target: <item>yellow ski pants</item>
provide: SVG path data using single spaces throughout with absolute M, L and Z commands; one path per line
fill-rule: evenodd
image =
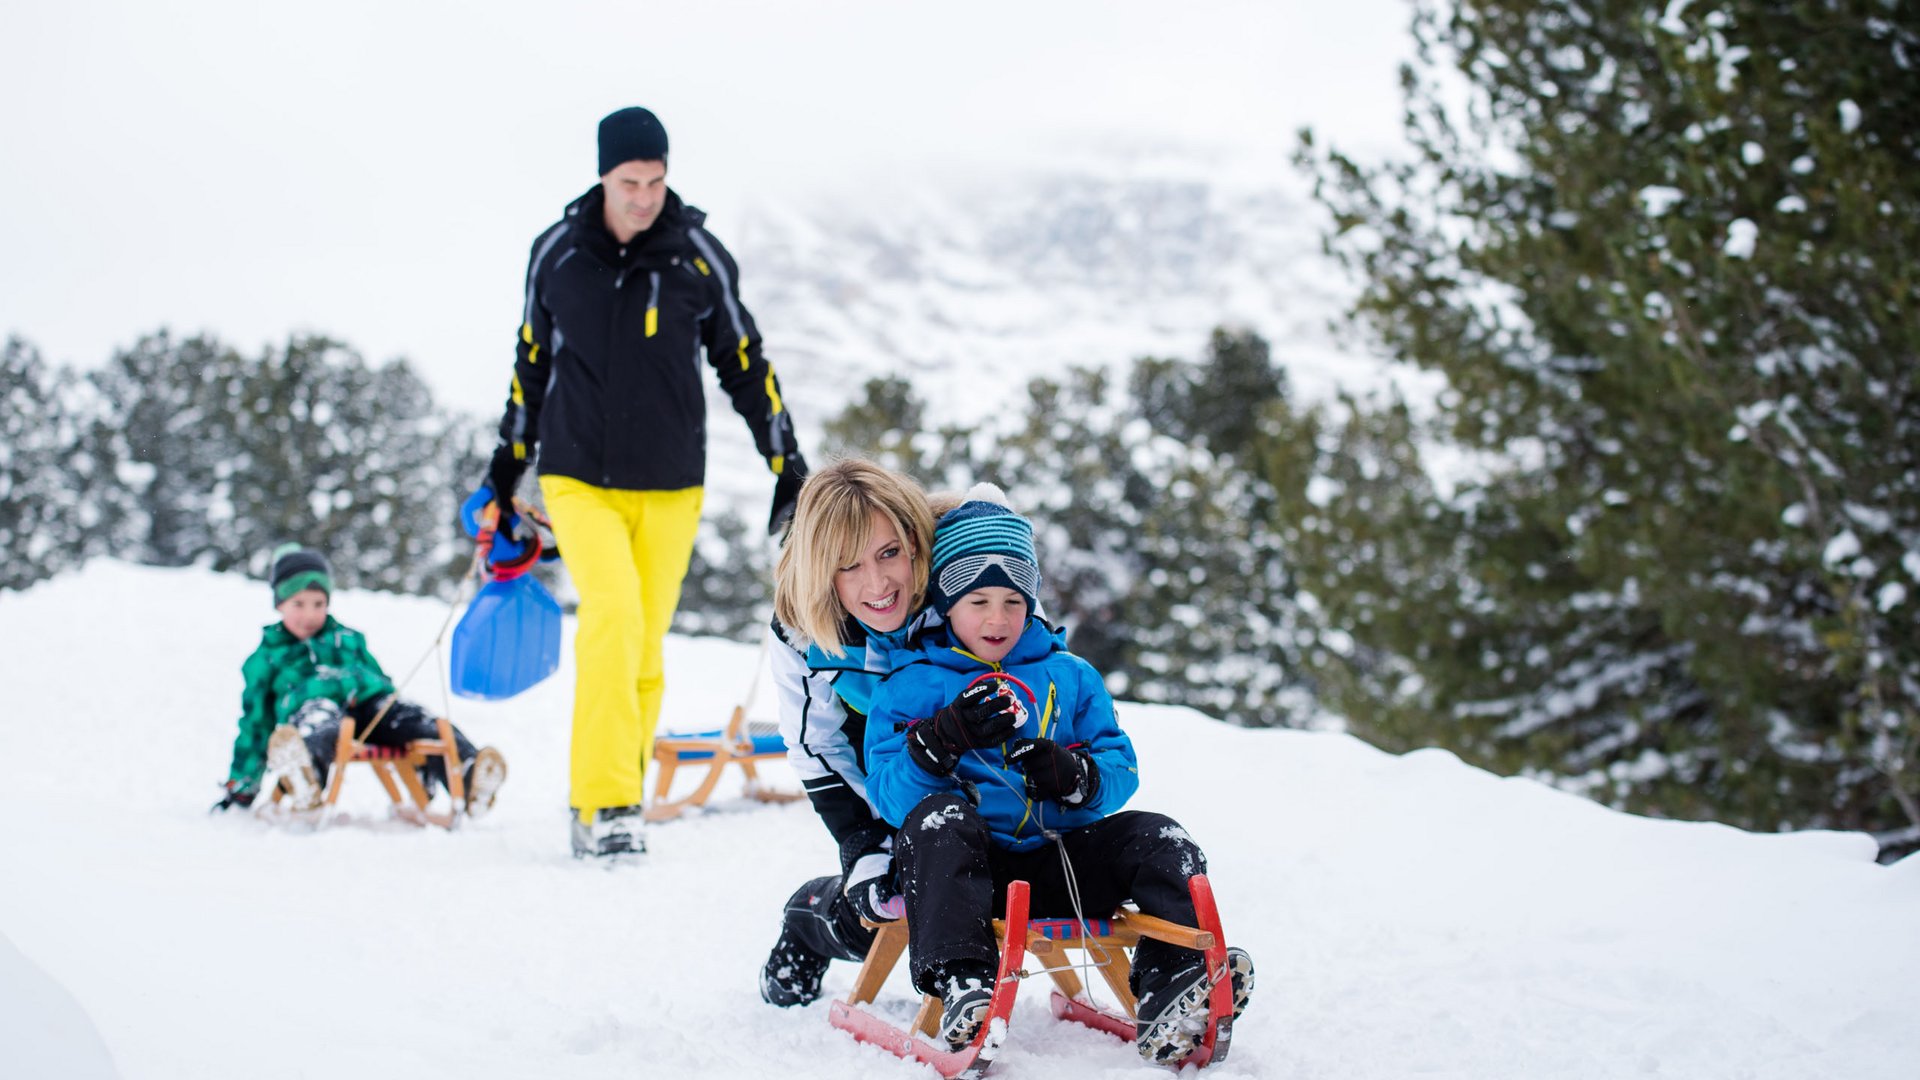
M 576 686 L 570 761 L 570 804 L 587 821 L 598 809 L 639 805 L 643 802 L 645 766 L 650 759 L 664 691 L 663 642 L 679 599 L 701 513 L 704 489 L 640 491 L 600 488 L 569 477 L 541 476 L 540 482 L 557 543 L 580 600 L 575 648 Z

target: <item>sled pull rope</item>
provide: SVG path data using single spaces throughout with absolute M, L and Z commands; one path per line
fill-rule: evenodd
M 1098 943 L 1085 914 L 1075 871 L 1060 833 L 1046 826 L 1044 819 L 1044 802 L 1035 804 L 1036 819 L 1043 835 L 1054 843 L 1061 859 L 1072 912 L 1084 944 L 1082 951 L 1088 959 L 1081 963 L 1064 965 L 1073 970 L 1089 973 L 1100 970 L 1110 957 L 1105 946 Z M 1016 788 L 996 769 L 989 765 L 976 749 L 969 749 L 968 753 L 985 768 L 990 776 L 1020 799 L 1027 799 L 1024 790 Z M 1091 1001 L 1095 979 L 1083 976 L 1084 992 Z M 1040 973 L 1021 970 L 1017 974 L 1022 979 Z
M 396 686 L 386 703 L 362 731 L 356 731 L 356 739 L 361 742 L 375 729 L 399 698 L 401 692 L 419 672 L 429 658 L 437 658 L 442 675 L 443 699 L 446 705 L 443 714 L 452 724 L 451 699 L 446 697 L 445 661 L 440 654 L 440 648 L 460 606 L 465 601 L 469 585 L 484 574 L 484 549 L 477 549 L 467 573 L 463 575 L 440 628 L 425 652 Z

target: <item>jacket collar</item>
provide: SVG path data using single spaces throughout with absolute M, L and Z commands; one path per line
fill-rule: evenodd
M 1056 651 L 1066 651 L 1065 629 L 1055 629 L 1036 616 L 1029 615 L 1026 625 L 1009 654 L 993 667 L 1004 669 L 1012 665 L 1038 662 Z M 978 669 L 985 663 L 967 652 L 948 627 L 942 627 L 940 632 L 928 635 L 925 642 L 925 653 L 938 666 L 954 670 L 965 671 Z
M 605 190 L 597 184 L 568 205 L 566 215 L 572 240 L 598 260 L 611 267 L 625 267 L 647 260 L 664 260 L 688 250 L 691 246 L 685 231 L 704 222 L 705 212 L 685 204 L 678 194 L 669 188 L 664 207 L 652 226 L 625 245 L 625 255 L 604 222 Z
M 262 644 L 266 646 L 279 647 L 302 644 L 301 639 L 296 639 L 281 621 L 263 627 Z M 342 627 L 330 613 L 322 626 L 308 641 L 313 641 Z
M 849 670 L 865 670 L 865 653 L 871 646 L 887 653 L 909 647 L 915 635 L 939 623 L 939 616 L 929 607 L 924 607 L 901 627 L 891 632 L 884 632 L 871 629 L 850 614 L 843 618 L 840 629 L 840 641 L 846 654 L 837 658 L 830 655 L 816 643 L 809 644 L 805 650 L 810 667 L 816 670 L 844 669 Z

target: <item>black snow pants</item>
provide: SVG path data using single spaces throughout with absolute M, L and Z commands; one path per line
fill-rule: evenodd
M 862 925 L 859 913 L 845 896 L 843 876 L 835 875 L 811 880 L 802 885 L 788 900 L 783 917 L 783 928 L 786 934 L 820 956 L 830 959 L 863 961 L 877 932 Z
M 312 758 L 317 777 L 324 786 L 335 753 L 341 724 L 350 717 L 355 723 L 356 738 L 365 731 L 364 741 L 371 746 L 401 748 L 414 740 L 439 738 L 437 720 L 418 705 L 402 700 L 396 701 L 370 732 L 366 727 L 379 713 L 386 698 L 358 703 L 344 709 L 336 702 L 324 699 L 311 700 L 302 705 L 289 720 L 300 732 Z M 436 784 L 443 788 L 447 786 L 444 759 L 434 755 L 423 771 L 428 792 L 432 792 Z M 455 727 L 453 733 L 463 767 L 471 766 L 476 747 Z
M 941 793 L 917 803 L 895 838 L 895 871 L 906 899 L 912 981 L 922 993 L 938 993 L 934 975 L 944 964 L 965 963 L 996 967 L 999 956 L 990 921 L 1004 912 L 1008 883 L 1021 879 L 1030 883 L 1030 916 L 1037 918 L 1074 917 L 1061 844 L 1077 884 L 1082 914 L 1089 919 L 1109 917 L 1124 901 L 1132 900 L 1143 913 L 1191 926 L 1197 921 L 1187 879 L 1206 870 L 1205 855 L 1177 822 L 1161 814 L 1133 811 L 1117 813 L 1092 824 L 1060 832 L 1060 846 L 1051 841 L 1027 851 L 1010 851 L 993 845 L 985 819 L 965 796 Z M 1142 940 L 1134 956 L 1133 989 L 1152 988 L 1198 959 L 1195 952 L 1152 939 Z

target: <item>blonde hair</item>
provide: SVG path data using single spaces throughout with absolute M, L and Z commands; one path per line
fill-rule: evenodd
M 934 521 L 924 492 L 915 481 L 864 459 L 852 458 L 835 462 L 810 475 L 802 487 L 790 533 L 776 563 L 774 574 L 775 617 L 794 634 L 834 656 L 845 655 L 839 629 L 849 613 L 839 601 L 834 579 L 839 570 L 860 560 L 871 540 L 872 513 L 877 510 L 893 527 L 910 556 L 912 579 L 907 611 L 916 613 L 925 601 Z
M 928 494 L 929 509 L 935 522 L 952 510 L 964 504 L 968 498 L 967 494 L 944 490 Z

